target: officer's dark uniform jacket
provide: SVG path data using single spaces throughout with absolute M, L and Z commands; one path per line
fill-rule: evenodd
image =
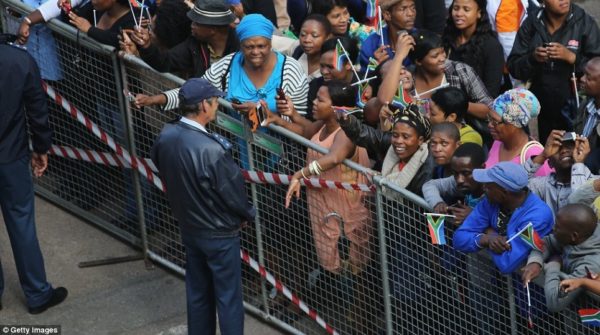
M 244 179 L 240 169 L 231 156 L 231 144 L 217 134 L 209 134 L 183 122 L 177 121 L 165 125 L 154 145 L 152 152 L 152 159 L 158 168 L 166 185 L 167 195 L 174 215 L 178 220 L 183 234 L 190 234 L 202 238 L 232 237 L 238 235 L 241 221 L 252 221 L 255 215 L 255 209 L 248 201 L 245 190 Z
M 0 76 L 0 164 L 13 162 L 29 154 L 29 148 L 26 121 L 29 125 L 33 149 L 36 153 L 46 153 L 50 148 L 53 133 L 48 124 L 48 115 L 46 95 L 43 90 L 38 68 L 34 59 L 23 49 L 16 46 L 7 45 L 0 42 L 0 69 L 2 69 Z M 22 95 L 11 94 L 10 92 L 22 92 Z

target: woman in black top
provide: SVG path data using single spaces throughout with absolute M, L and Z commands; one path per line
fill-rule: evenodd
M 504 61 L 502 47 L 497 38 L 496 34 L 491 27 L 486 9 L 487 0 L 454 0 L 449 9 L 449 14 L 443 36 L 443 45 L 450 60 L 463 62 L 472 67 L 483 82 L 490 96 L 496 98 L 499 94 L 503 73 Z
M 101 43 L 119 48 L 119 34 L 121 29 L 130 29 L 135 27 L 136 21 L 140 19 L 140 9 L 134 8 L 133 14 L 127 0 L 94 0 L 81 7 L 81 9 L 71 11 L 68 15 L 71 24 L 81 31 L 88 34 L 88 36 Z M 94 26 L 94 10 L 96 10 L 96 23 Z

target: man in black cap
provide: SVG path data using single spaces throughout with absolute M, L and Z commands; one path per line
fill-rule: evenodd
M 179 44 L 167 51 L 162 51 L 152 43 L 148 29 L 144 28 L 134 31 L 130 38 L 138 47 L 140 57 L 157 71 L 164 72 L 173 72 L 182 71 L 189 77 L 201 77 L 211 64 L 222 57 L 239 49 L 239 43 L 234 29 L 230 25 L 237 19 L 228 4 L 223 0 L 196 0 L 194 7 L 186 14 L 191 21 L 191 36 Z
M 44 263 L 35 228 L 34 195 L 32 176 L 41 177 L 48 166 L 47 153 L 50 148 L 53 134 L 49 126 L 46 96 L 41 86 L 40 73 L 35 61 L 25 50 L 7 43 L 8 35 L 0 35 L 0 107 L 0 181 L 0 206 L 11 243 L 20 283 L 25 295 L 29 313 L 38 314 L 64 301 L 68 292 L 64 287 L 53 288 L 46 278 Z M 3 291 L 4 285 L 1 265 L 0 268 L 0 297 Z M 30 139 L 33 152 L 29 150 Z M 17 38 L 13 34 L 12 41 Z
M 174 215 L 179 222 L 183 243 L 186 248 L 186 284 L 188 327 L 188 334 L 216 334 L 216 312 L 218 312 L 220 334 L 243 334 L 244 316 L 241 285 L 240 228 L 244 222 L 254 221 L 255 209 L 247 200 L 242 172 L 231 156 L 231 143 L 205 128 L 208 123 L 215 120 L 218 106 L 217 98 L 225 95 L 203 78 L 193 78 L 184 83 L 179 92 L 181 118 L 174 122 L 166 124 L 155 142 L 152 152 L 152 158 L 166 184 L 168 199 Z

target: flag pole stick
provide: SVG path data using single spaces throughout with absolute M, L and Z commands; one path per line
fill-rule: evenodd
M 139 21 L 140 29 L 141 27 L 144 11 L 144 4 L 145 0 L 142 0 L 141 7 L 141 11 Z
M 456 218 L 456 216 L 454 215 L 445 214 L 435 213 L 428 213 L 426 212 L 422 214 L 426 215 L 435 216 L 440 216 Z
M 347 59 L 350 64 L 353 71 L 356 77 L 360 79 L 360 78 L 355 68 L 354 69 L 354 65 L 348 53 L 338 38 L 337 42 L 340 46 L 344 52 L 345 55 Z
M 576 72 L 572 72 L 572 77 L 571 79 L 573 83 L 573 86 L 576 99 L 576 106 L 578 110 L 580 106 L 580 101 L 577 88 L 577 79 L 575 73 Z
M 423 95 L 425 95 L 436 91 L 442 88 L 449 86 L 449 84 L 447 83 L 442 83 L 442 84 L 436 87 L 424 92 L 416 94 L 416 98 L 420 98 Z
M 129 8 L 130 6 L 130 11 L 133 17 L 135 26 L 138 27 L 139 27 L 136 16 L 135 15 L 131 1 L 132 0 L 128 0 Z
M 379 30 L 381 42 L 382 47 L 384 45 L 383 26 L 381 12 L 381 6 L 377 6 L 378 10 L 377 9 L 378 20 Z
M 364 83 L 369 82 L 371 80 L 376 78 L 376 76 L 372 76 L 374 77 L 365 78 L 367 79 L 360 80 L 350 85 L 350 86 L 354 86 Z
M 531 222 L 515 234 L 508 240 L 507 239 L 506 243 L 510 243 L 510 242 L 521 234 L 531 226 L 532 226 L 532 224 Z

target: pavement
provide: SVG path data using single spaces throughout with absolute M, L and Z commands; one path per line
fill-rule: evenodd
M 55 286 L 65 286 L 70 292 L 65 302 L 38 315 L 28 315 L 24 297 L 17 276 L 12 253 L 5 229 L 0 229 L 0 255 L 4 271 L 5 287 L 2 299 L 3 308 L 0 312 L 0 335 L 4 325 L 61 325 L 62 335 L 99 335 L 103 334 L 128 335 L 187 335 L 185 296 L 185 284 L 181 277 L 157 266 L 150 270 L 146 269 L 143 261 L 139 261 L 89 268 L 78 268 L 78 262 L 137 254 L 136 250 L 91 225 L 38 197 L 36 201 L 37 231 L 45 261 L 48 280 Z M 253 335 L 272 335 L 284 334 L 247 314 L 245 320 L 245 333 Z M 0 227 L 5 222 L 0 216 Z
M 598 0 L 576 0 L 573 2 L 580 6 L 590 15 L 596 19 L 596 21 L 600 23 L 600 1 Z

